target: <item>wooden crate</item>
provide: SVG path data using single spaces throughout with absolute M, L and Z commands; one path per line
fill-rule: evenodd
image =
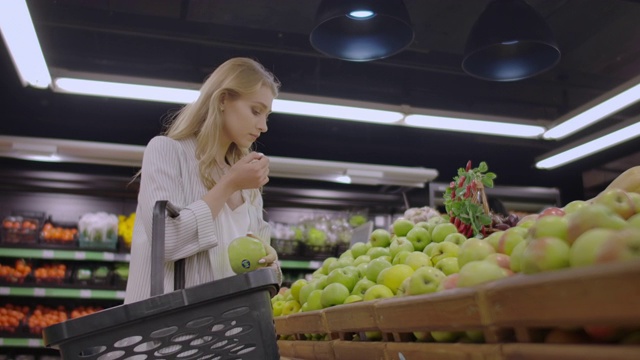
M 281 358 L 289 358 L 293 359 L 296 358 L 295 350 L 294 348 L 294 344 L 296 341 L 283 340 L 279 340 L 278 339 L 277 344 Z
M 502 358 L 505 360 L 547 360 L 551 359 L 556 360 L 629 360 L 640 359 L 640 346 L 602 345 L 584 345 L 562 344 L 504 344 L 502 347 Z
M 306 334 L 327 334 L 328 332 L 324 314 L 324 310 L 319 310 L 317 311 L 303 312 L 285 316 L 274 317 L 276 332 L 279 335 L 294 335 L 299 340 L 307 340 L 304 336 Z
M 328 331 L 332 334 L 332 338 L 343 340 L 352 340 L 354 334 L 359 334 L 361 340 L 365 338 L 364 332 L 371 331 L 379 331 L 376 321 L 376 317 L 374 308 L 376 303 L 382 300 L 361 302 L 342 305 L 324 309 L 324 314 Z
M 337 341 L 333 341 L 333 348 L 336 360 L 386 360 L 386 356 L 385 352 L 386 344 L 385 342 L 352 341 L 351 341 L 335 340 Z
M 509 327 L 515 329 L 517 340 L 521 342 L 529 342 L 536 341 L 535 334 L 536 329 L 554 327 L 566 327 L 590 325 L 612 325 L 620 327 L 640 327 L 640 308 L 638 301 L 640 297 L 640 261 L 606 264 L 582 268 L 569 269 L 532 275 L 519 274 L 509 278 L 482 286 L 480 290 L 481 295 L 480 304 L 481 310 L 486 316 L 486 322 L 496 327 Z
M 387 343 L 385 351 L 388 360 L 402 360 L 403 358 L 407 360 L 432 360 L 436 359 L 451 360 L 502 360 L 501 347 L 499 344 L 457 344 L 423 343 L 408 343 L 396 342 L 394 343 Z

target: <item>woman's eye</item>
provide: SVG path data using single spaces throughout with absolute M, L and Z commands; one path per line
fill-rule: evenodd
M 258 110 L 255 110 L 254 108 L 253 112 L 254 116 L 255 114 L 256 116 L 261 114 L 262 113 Z

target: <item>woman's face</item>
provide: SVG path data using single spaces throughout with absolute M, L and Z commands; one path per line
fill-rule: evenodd
M 274 97 L 268 87 L 263 86 L 255 93 L 235 98 L 227 97 L 223 100 L 222 104 L 224 111 L 222 112 L 223 124 L 222 140 L 229 144 L 234 143 L 241 148 L 249 148 L 258 138 L 263 133 L 267 131 L 267 118 L 271 111 L 272 104 Z

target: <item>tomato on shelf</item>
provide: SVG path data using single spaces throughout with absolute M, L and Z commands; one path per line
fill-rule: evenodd
M 51 243 L 63 243 L 68 244 L 74 242 L 76 238 L 77 232 L 77 228 L 73 227 L 56 226 L 49 222 L 44 224 L 41 233 L 41 237 L 44 242 Z
M 55 308 L 45 306 L 41 305 L 37 305 L 28 320 L 29 332 L 41 336 L 42 332 L 42 329 L 51 325 L 59 323 L 68 319 L 68 315 L 64 306 L 59 306 Z
M 67 276 L 67 267 L 64 263 L 56 264 L 45 264 L 39 267 L 34 270 L 34 275 L 37 283 L 56 283 L 60 284 L 64 281 Z
M 23 283 L 25 279 L 32 271 L 31 266 L 27 264 L 25 260 L 21 259 L 17 259 L 14 267 L 0 264 L 0 281 L 11 283 Z
M 0 332 L 10 333 L 14 333 L 18 330 L 20 326 L 25 324 L 25 319 L 30 309 L 26 306 L 18 306 L 10 304 L 6 304 L 0 307 Z

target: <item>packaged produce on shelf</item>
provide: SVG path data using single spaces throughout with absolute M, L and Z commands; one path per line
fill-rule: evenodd
M 25 306 L 16 305 L 8 303 L 0 306 L 0 334 L 5 334 L 14 335 L 20 331 L 21 327 L 26 324 L 26 318 L 29 311 L 29 307 Z
M 37 284 L 53 284 L 60 285 L 67 281 L 70 277 L 70 275 L 66 264 L 62 263 L 44 263 L 34 269 L 33 273 Z
M 3 242 L 8 243 L 20 243 L 29 244 L 36 243 L 38 239 L 39 230 L 42 225 L 44 214 L 36 213 L 29 215 L 18 215 L 8 216 L 3 219 L 1 233 Z
M 81 248 L 92 248 L 115 249 L 117 245 L 118 229 L 118 216 L 104 212 L 98 212 L 96 213 L 88 213 L 83 215 L 78 222 L 79 240 L 79 244 Z
M 127 215 L 118 215 L 118 235 L 122 237 L 124 243 L 127 248 L 130 248 L 132 240 L 133 235 L 133 231 L 136 215 L 135 211 Z
M 42 329 L 51 325 L 64 321 L 68 319 L 68 314 L 66 308 L 62 305 L 55 307 L 56 308 L 43 305 L 37 305 L 28 317 L 28 325 L 30 333 L 39 336 L 42 334 Z
M 31 274 L 32 269 L 30 265 L 23 259 L 16 259 L 14 265 L 15 266 L 0 264 L 0 282 L 4 283 L 13 284 L 20 284 L 24 283 L 26 278 Z
M 40 233 L 40 237 L 42 242 L 50 244 L 75 245 L 76 236 L 78 231 L 76 226 L 67 226 L 55 225 L 51 220 L 45 222 Z
M 479 169 L 463 168 L 444 196 L 448 199 L 448 213 L 425 218 L 415 218 L 418 223 L 403 217 L 395 220 L 389 229 L 374 229 L 367 243 L 356 243 L 334 257 L 327 258 L 311 277 L 294 282 L 286 291 L 273 297 L 274 316 L 325 309 L 346 304 L 385 299 L 447 292 L 453 289 L 468 288 L 508 278 L 527 278 L 539 273 L 611 263 L 640 261 L 640 194 L 618 188 L 609 188 L 590 201 L 579 200 L 571 201 L 563 207 L 551 207 L 514 221 L 502 219 L 500 223 L 510 225 L 503 229 L 498 228 L 484 205 L 486 200 L 469 179 L 480 181 L 483 186 L 492 186 L 496 174 L 486 177 L 488 166 L 482 162 Z M 482 342 L 482 334 L 470 330 L 465 332 L 435 331 L 414 334 L 414 340 L 442 342 Z M 595 326 L 582 326 L 575 331 L 597 342 Z M 622 329 L 612 328 L 616 334 L 624 333 L 629 336 L 632 326 Z M 549 341 L 562 336 L 559 330 L 549 333 Z M 627 178 L 624 186 L 630 186 Z

